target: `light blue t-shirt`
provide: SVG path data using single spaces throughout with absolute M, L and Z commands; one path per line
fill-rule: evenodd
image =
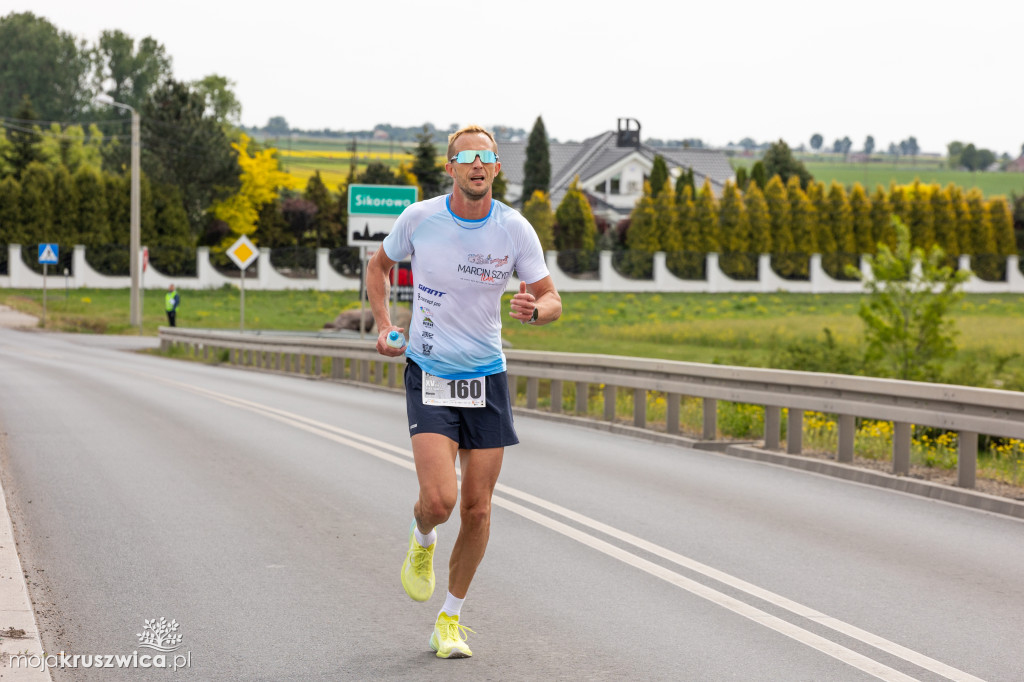
M 501 343 L 501 297 L 514 270 L 521 281 L 533 283 L 549 275 L 535 230 L 519 212 L 500 202 L 493 200 L 488 217 L 478 220 L 464 220 L 450 212 L 450 196 L 446 195 L 415 203 L 404 210 L 383 242 L 384 253 L 395 262 L 411 255 L 414 291 L 409 339 L 406 355 L 431 374 L 448 379 L 461 379 L 498 373 L 506 369 Z

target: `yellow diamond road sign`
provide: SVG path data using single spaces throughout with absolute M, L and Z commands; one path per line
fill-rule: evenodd
M 226 252 L 229 257 L 241 270 L 244 270 L 255 261 L 258 256 L 258 248 L 244 235 L 228 248 Z

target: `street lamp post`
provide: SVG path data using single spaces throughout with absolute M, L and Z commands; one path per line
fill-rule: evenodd
M 131 175 L 130 198 L 130 278 L 131 282 L 130 317 L 130 324 L 139 328 L 140 336 L 142 332 L 142 316 L 140 290 L 141 213 L 140 208 L 140 120 L 138 112 L 129 105 L 117 102 L 107 95 L 102 95 L 96 98 L 100 102 L 129 111 L 131 115 Z

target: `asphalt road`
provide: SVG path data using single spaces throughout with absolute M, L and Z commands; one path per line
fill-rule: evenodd
M 491 543 L 462 612 L 474 658 L 438 661 L 426 644 L 445 593 L 448 553 L 457 531 L 456 518 L 439 529 L 438 590 L 427 605 L 408 600 L 398 580 L 416 488 L 401 395 L 333 383 L 166 359 L 128 352 L 135 340 L 0 330 L 0 454 L 4 484 L 47 653 L 143 655 L 139 637 L 148 619 L 176 620 L 183 641 L 173 656 L 189 654 L 188 667 L 177 670 L 52 670 L 54 680 L 163 679 L 228 680 L 447 679 L 904 680 L 1023 680 L 1024 674 L 1024 523 L 1013 519 L 780 467 L 526 418 L 516 420 L 522 443 L 508 451 L 495 504 Z

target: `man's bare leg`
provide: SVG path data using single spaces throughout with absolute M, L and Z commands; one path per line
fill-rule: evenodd
M 503 448 L 463 450 L 458 453 L 462 475 L 460 514 L 461 525 L 459 534 L 451 554 L 449 577 L 449 593 L 462 600 L 466 596 L 469 586 L 484 555 L 489 538 L 491 499 L 500 472 L 503 456 Z

